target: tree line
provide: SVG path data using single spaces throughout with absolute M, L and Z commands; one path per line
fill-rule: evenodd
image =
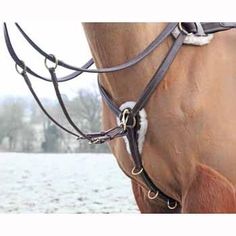
M 0 151 L 17 152 L 47 152 L 60 153 L 89 152 L 110 152 L 106 144 L 99 145 L 89 144 L 85 141 L 79 141 L 73 136 L 63 131 L 46 117 L 36 103 L 30 98 L 9 97 L 0 101 Z M 95 132 L 101 130 L 101 106 L 98 94 L 82 90 L 78 92 L 77 96 L 70 100 L 66 96 L 62 97 L 72 118 L 76 125 L 86 132 Z M 60 123 L 69 129 L 73 131 L 68 124 L 60 107 L 56 102 L 48 99 L 43 99 L 42 103 L 43 103 L 49 113 Z

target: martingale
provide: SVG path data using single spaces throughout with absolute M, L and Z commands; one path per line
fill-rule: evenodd
M 157 87 L 164 77 L 170 66 L 187 38 L 193 35 L 197 37 L 206 37 L 211 34 L 221 31 L 228 30 L 236 27 L 236 23 L 220 23 L 216 22 L 212 23 L 168 23 L 162 32 L 140 53 L 125 63 L 108 68 L 88 69 L 95 62 L 91 59 L 81 67 L 72 66 L 56 58 L 56 56 L 47 53 L 38 46 L 23 30 L 16 22 L 17 28 L 23 36 L 33 48 L 45 58 L 45 65 L 49 73 L 49 77 L 44 77 L 35 72 L 29 67 L 19 58 L 14 49 L 11 42 L 6 23 L 4 23 L 4 35 L 6 44 L 9 52 L 15 63 L 16 70 L 24 79 L 30 91 L 40 108 L 51 121 L 66 132 L 74 136 L 79 140 L 86 140 L 94 144 L 100 144 L 112 140 L 116 138 L 125 136 L 128 142 L 130 153 L 134 163 L 134 167 L 131 171 L 132 175 L 139 175 L 147 186 L 149 190 L 148 195 L 149 199 L 158 199 L 166 203 L 169 209 L 176 209 L 180 204 L 174 199 L 168 196 L 155 185 L 144 169 L 138 143 L 140 124 L 140 113 Z M 98 81 L 99 89 L 103 99 L 108 106 L 119 120 L 119 125 L 106 131 L 94 133 L 84 133 L 76 125 L 71 118 L 62 98 L 59 87 L 59 83 L 71 80 L 77 77 L 84 72 L 91 73 L 109 73 L 119 71 L 134 66 L 145 58 L 154 50 L 168 37 L 174 35 L 175 36 L 171 47 L 158 69 L 145 88 L 142 93 L 133 106 L 122 109 L 115 103 L 112 98 L 103 86 Z M 35 92 L 31 84 L 28 74 L 38 78 L 52 83 L 59 103 L 66 118 L 74 131 L 69 130 L 62 125 L 48 113 Z M 73 71 L 73 72 L 63 77 L 58 77 L 56 73 L 57 66 L 60 66 Z M 53 67 L 48 66 L 47 61 L 55 62 Z M 176 29 L 178 32 L 176 36 Z

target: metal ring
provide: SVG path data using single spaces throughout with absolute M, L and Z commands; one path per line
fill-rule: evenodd
M 130 128 L 134 128 L 136 125 L 136 119 L 133 115 L 133 124 L 131 125 L 127 125 L 126 123 L 126 126 Z
M 136 172 L 135 171 L 136 167 L 134 166 L 131 172 L 133 176 L 136 176 L 142 173 L 143 172 L 143 168 L 142 168 Z
M 132 125 L 128 125 L 127 123 L 129 118 L 130 117 L 125 115 L 127 114 L 127 115 L 131 113 L 129 109 L 127 108 L 125 109 L 124 109 L 121 115 L 123 116 L 119 119 L 121 119 L 121 125 L 122 125 L 124 130 L 128 129 L 127 128 L 127 127 L 132 128 L 134 128 L 136 125 L 136 119 L 133 115 L 133 121 Z
M 50 54 L 48 55 L 52 57 L 53 57 L 54 61 L 54 65 L 55 63 L 54 67 L 49 67 L 47 64 L 48 58 L 45 57 L 44 62 L 45 67 L 49 70 L 50 69 L 54 69 L 55 70 L 57 68 L 58 64 L 58 59 L 54 56 L 56 55 Z
M 121 116 L 122 114 L 121 121 L 121 125 L 122 125 L 124 130 L 127 130 L 127 127 L 128 115 L 125 119 L 125 115 L 126 113 L 129 114 L 130 113 L 128 109 L 126 109 L 122 112 Z
M 170 200 L 168 200 L 167 203 L 168 208 L 172 210 L 176 208 L 178 204 L 177 201 L 173 201 L 176 203 L 172 206 L 170 204 Z
M 18 74 L 19 73 L 21 75 L 26 72 L 26 66 L 23 60 L 22 62 L 21 60 L 22 66 L 17 64 L 16 62 L 15 64 L 15 68 Z M 23 68 L 22 69 L 22 71 L 19 70 L 19 67 Z
M 154 192 L 150 190 L 148 192 L 148 198 L 152 200 L 158 197 L 159 193 L 159 191 L 158 191 L 154 194 Z M 151 194 L 152 192 L 154 195 L 152 197 Z
M 190 32 L 189 32 L 183 28 L 182 23 L 183 22 L 179 22 L 178 25 L 179 30 L 188 36 L 192 35 L 194 33 Z

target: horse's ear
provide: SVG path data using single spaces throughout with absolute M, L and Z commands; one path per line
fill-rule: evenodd
M 234 186 L 224 177 L 217 172 L 210 168 L 204 165 L 200 164 L 196 168 L 196 173 L 191 185 L 186 194 L 183 200 L 182 208 L 182 212 L 191 213 L 236 213 L 236 195 Z

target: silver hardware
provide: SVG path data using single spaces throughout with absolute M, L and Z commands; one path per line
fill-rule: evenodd
M 149 190 L 148 193 L 148 197 L 151 201 L 152 200 L 158 197 L 159 193 L 159 192 L 158 190 L 155 194 L 153 191 Z
M 121 125 L 123 128 L 125 132 L 127 129 L 127 127 L 132 128 L 134 128 L 136 125 L 136 119 L 137 118 L 133 117 L 133 121 L 132 125 L 129 125 L 127 124 L 129 117 L 128 115 L 131 113 L 129 109 L 128 108 L 126 109 L 122 112 L 121 123 Z
M 58 64 L 58 59 L 54 56 L 56 55 L 50 54 L 48 55 L 52 57 L 53 57 L 54 63 L 54 67 L 49 67 L 47 63 L 48 59 L 45 57 L 44 63 L 45 67 L 49 70 L 50 69 L 54 69 L 55 70 L 57 68 Z
M 183 28 L 182 23 L 183 22 L 179 22 L 178 25 L 179 30 L 181 31 L 188 36 L 192 35 L 194 33 L 189 32 Z
M 168 200 L 167 203 L 168 208 L 172 210 L 176 208 L 178 204 L 176 200 L 174 203 L 175 204 L 171 206 L 170 204 L 170 200 Z
M 141 170 L 135 171 L 136 170 L 136 166 L 135 168 L 134 166 L 131 172 L 133 176 L 136 176 L 142 173 L 143 172 L 143 168 L 139 169 Z

